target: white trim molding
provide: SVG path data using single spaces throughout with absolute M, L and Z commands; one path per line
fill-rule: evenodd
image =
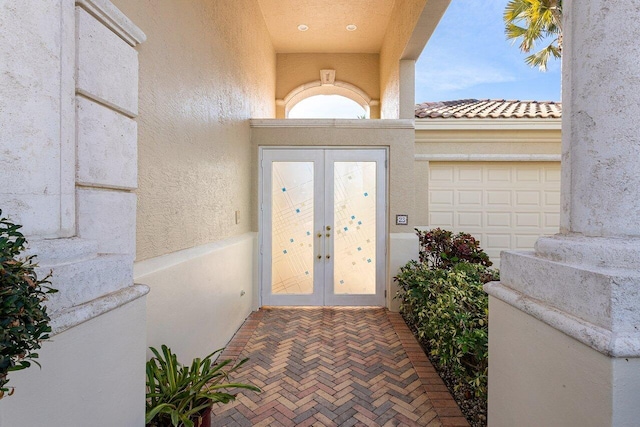
M 561 154 L 415 154 L 415 161 L 463 162 L 468 161 L 479 162 L 561 162 Z
M 457 118 L 448 118 L 444 119 L 440 118 L 420 119 L 416 118 L 416 130 L 514 130 L 561 130 L 561 119 L 539 118 L 510 118 L 506 119 L 492 118 L 483 119 Z
M 128 18 L 112 3 L 108 0 L 76 0 L 76 5 L 80 6 L 95 18 L 129 44 L 134 47 L 146 41 L 146 36 L 142 30 L 138 27 Z
M 409 119 L 372 119 L 368 120 L 354 119 L 250 119 L 250 128 L 348 128 L 371 129 L 414 129 L 414 121 Z
M 350 83 L 338 80 L 334 80 L 330 83 L 325 83 L 321 80 L 317 80 L 298 86 L 291 91 L 282 99 L 276 99 L 276 105 L 285 107 L 285 117 L 288 117 L 290 110 L 298 103 L 303 100 L 312 96 L 321 95 L 339 95 L 352 100 L 360 105 L 365 109 L 367 118 L 370 113 L 370 106 L 379 105 L 379 100 L 372 99 L 367 93 L 360 88 Z M 331 70 L 321 70 L 324 71 L 333 71 Z
M 63 310 L 52 314 L 50 325 L 52 329 L 51 336 L 56 335 L 78 325 L 110 311 L 114 310 L 146 295 L 149 291 L 149 287 L 142 284 L 135 284 L 118 290 L 112 293 L 104 295 L 91 301 L 72 307 Z

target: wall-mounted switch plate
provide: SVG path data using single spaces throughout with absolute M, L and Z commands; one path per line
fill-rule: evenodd
M 235 212 L 235 224 L 240 224 L 240 212 L 241 211 L 237 210 Z
M 408 225 L 408 215 L 404 214 L 400 214 L 396 215 L 396 225 Z

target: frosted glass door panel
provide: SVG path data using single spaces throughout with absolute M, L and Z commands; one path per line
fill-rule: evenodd
M 272 162 L 272 293 L 281 295 L 292 294 L 313 294 L 314 242 L 314 162 Z
M 334 162 L 334 218 L 335 230 L 333 243 L 334 247 L 334 293 L 338 295 L 374 295 L 376 291 L 376 162 Z

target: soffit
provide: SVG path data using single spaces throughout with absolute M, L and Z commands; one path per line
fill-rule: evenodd
M 396 0 L 258 0 L 275 50 L 280 53 L 378 53 L 381 48 L 385 32 Z M 354 31 L 346 31 L 346 25 L 355 24 L 358 28 Z M 303 23 L 310 28 L 303 32 L 296 27 Z

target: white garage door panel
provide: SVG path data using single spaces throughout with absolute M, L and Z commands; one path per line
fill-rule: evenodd
M 504 250 L 531 250 L 539 235 L 558 233 L 559 223 L 560 195 L 560 163 L 488 162 L 463 162 L 459 163 L 447 162 L 429 162 L 429 216 L 431 228 L 440 227 L 457 232 L 462 231 L 470 233 L 480 240 L 481 244 L 496 266 L 499 265 L 500 252 Z

